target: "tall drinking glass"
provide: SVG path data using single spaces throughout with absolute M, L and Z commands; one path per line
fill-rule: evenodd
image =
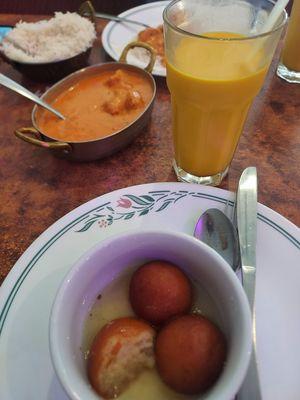
M 194 183 L 218 185 L 226 174 L 238 143 L 250 105 L 261 88 L 287 17 L 284 11 L 273 30 L 262 34 L 258 34 L 275 3 L 269 0 L 173 0 L 164 11 L 164 25 L 167 66 L 167 83 L 171 94 L 172 112 L 172 123 L 175 151 L 174 169 L 179 180 Z
M 277 69 L 277 75 L 282 78 L 291 83 L 300 83 L 300 0 L 294 0 L 288 27 L 287 34 L 285 39 L 285 43 L 283 49 L 280 62 Z

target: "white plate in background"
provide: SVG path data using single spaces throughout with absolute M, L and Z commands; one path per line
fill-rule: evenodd
M 102 43 L 105 50 L 114 60 L 118 61 L 122 52 L 122 51 L 127 44 L 137 39 L 138 32 L 144 29 L 142 26 L 128 23 L 121 23 L 110 21 L 105 27 L 102 33 Z M 147 3 L 128 10 L 120 14 L 119 16 L 145 23 L 153 27 L 157 27 L 163 23 L 162 13 L 169 1 L 159 1 L 157 2 Z M 143 68 L 146 65 L 140 59 L 136 57 L 130 52 L 127 59 L 129 63 Z M 152 74 L 158 76 L 166 76 L 166 69 L 156 62 Z

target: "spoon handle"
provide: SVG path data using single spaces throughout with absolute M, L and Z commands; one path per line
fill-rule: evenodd
M 257 219 L 257 172 L 255 167 L 249 167 L 244 170 L 239 181 L 237 196 L 237 222 L 241 256 L 242 270 L 242 277 L 244 289 L 247 296 L 252 314 L 253 328 L 252 337 L 253 335 L 253 349 L 246 377 L 237 396 L 238 400 L 262 400 L 256 355 L 256 331 L 254 305 L 255 295 L 256 261 L 256 241 Z
M 150 26 L 144 23 L 137 21 L 129 19 L 122 17 L 115 16 L 108 14 L 103 13 L 95 12 L 95 17 L 100 18 L 117 21 L 118 22 L 122 22 L 134 24 L 142 26 L 146 28 L 149 28 Z
M 44 108 L 53 113 L 58 117 L 64 120 L 65 120 L 65 117 L 59 112 L 46 103 L 37 96 L 16 82 L 7 77 L 1 73 L 0 74 L 0 84 L 8 88 L 29 99 Z
M 78 11 L 81 16 L 90 18 L 94 23 L 95 18 L 99 18 L 111 20 L 115 21 L 120 22 L 130 23 L 142 26 L 145 28 L 150 28 L 150 26 L 144 23 L 134 20 L 128 19 L 124 17 L 116 16 L 104 13 L 100 13 L 95 11 L 94 7 L 90 0 L 87 0 L 81 4 Z

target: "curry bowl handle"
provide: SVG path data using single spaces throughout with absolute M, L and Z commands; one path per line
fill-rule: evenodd
M 72 147 L 69 143 L 56 141 L 50 142 L 44 141 L 39 139 L 40 134 L 38 130 L 33 127 L 21 127 L 23 128 L 16 129 L 15 132 L 15 136 L 24 141 L 34 145 L 40 147 L 52 150 L 63 152 L 64 154 L 68 154 L 72 152 Z
M 156 58 L 156 51 L 151 46 L 146 43 L 137 41 L 133 41 L 135 42 L 131 42 L 125 46 L 120 57 L 119 62 L 122 62 L 127 63 L 126 58 L 127 60 L 127 55 L 129 51 L 130 50 L 136 47 L 140 47 L 146 49 L 150 54 L 150 59 L 148 65 L 143 69 L 146 71 L 150 73 L 152 72 L 155 62 Z

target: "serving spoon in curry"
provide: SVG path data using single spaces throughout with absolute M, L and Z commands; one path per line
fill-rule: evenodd
M 27 98 L 56 115 L 59 119 L 65 120 L 66 118 L 58 111 L 45 102 L 33 93 L 28 90 L 21 85 L 1 73 L 0 74 L 0 84 L 10 89 Z

